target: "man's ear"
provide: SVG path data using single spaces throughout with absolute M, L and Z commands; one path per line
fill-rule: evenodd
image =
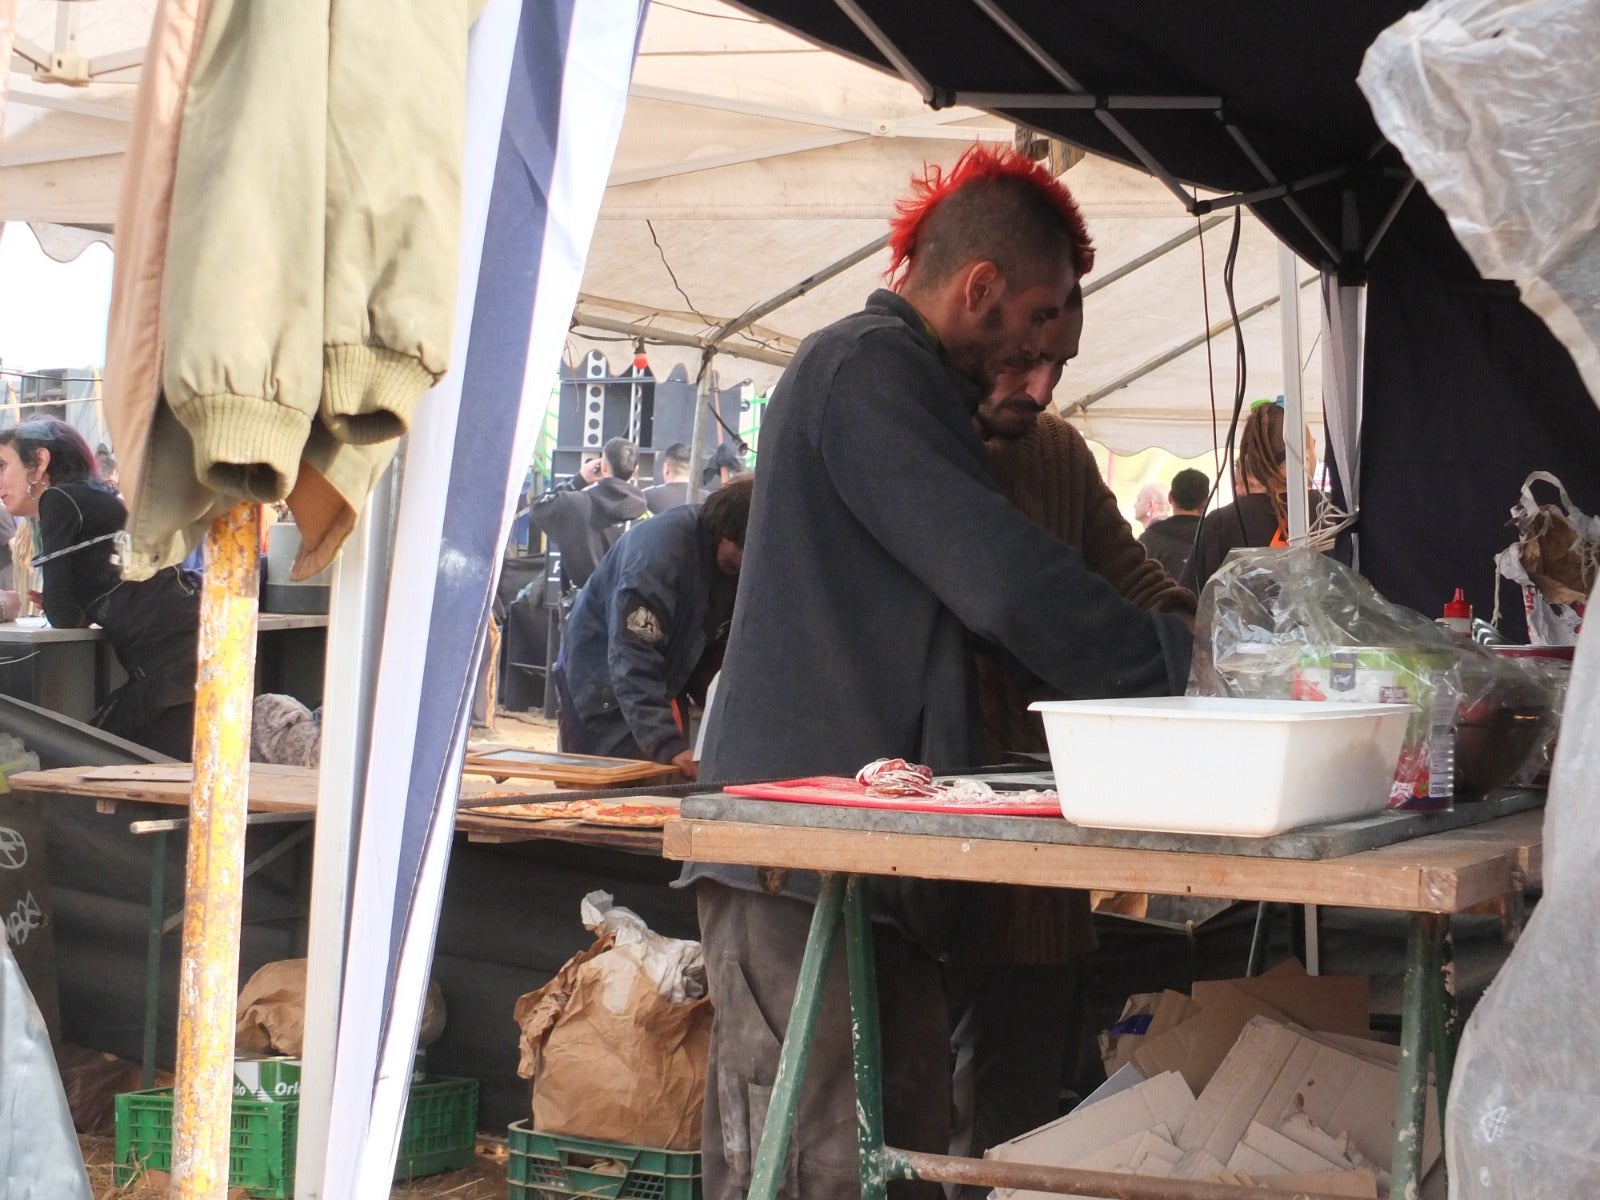
M 962 296 L 964 307 L 970 312 L 977 313 L 988 310 L 1004 291 L 1004 279 L 995 263 L 988 261 L 980 261 L 970 266 L 963 277 L 963 291 Z

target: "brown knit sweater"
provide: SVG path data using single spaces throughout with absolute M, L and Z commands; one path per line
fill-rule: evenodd
M 1027 437 L 988 442 L 990 467 L 998 487 L 1025 515 L 1083 554 L 1087 567 L 1104 578 L 1129 600 L 1150 611 L 1195 613 L 1195 594 L 1179 586 L 1145 550 L 1122 515 L 1083 437 L 1065 419 L 1045 412 Z M 1057 963 L 1094 949 L 1087 892 L 1019 886 L 987 886 L 974 889 L 979 914 L 970 942 L 954 958 L 964 965 Z M 1052 698 L 1040 681 L 1019 679 L 981 648 L 975 657 L 986 758 L 1000 763 L 1008 751 L 1043 751 L 1046 747 L 1041 722 L 1027 707 L 1032 700 Z M 1062 613 L 1063 628 L 1070 630 L 1071 614 Z

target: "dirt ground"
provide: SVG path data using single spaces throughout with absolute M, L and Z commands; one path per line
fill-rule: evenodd
M 504 1200 L 508 1193 L 506 1144 L 503 1140 L 480 1137 L 476 1162 L 469 1168 L 395 1185 L 390 1194 L 394 1200 Z M 158 1173 L 119 1188 L 114 1181 L 113 1166 L 115 1155 L 115 1138 L 84 1136 L 79 1138 L 88 1170 L 92 1197 L 96 1200 L 163 1200 L 168 1194 L 168 1178 Z M 230 1200 L 248 1200 L 248 1194 L 240 1189 L 230 1194 Z
M 502 711 L 497 713 L 493 727 L 475 726 L 471 732 L 470 745 L 497 743 L 513 745 L 527 749 L 554 752 L 557 748 L 557 729 L 555 720 L 547 720 L 538 712 L 514 712 Z

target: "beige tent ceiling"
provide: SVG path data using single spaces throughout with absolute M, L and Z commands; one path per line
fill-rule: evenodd
M 1012 142 L 1016 131 L 1000 119 L 969 109 L 930 111 L 903 82 L 843 59 L 713 0 L 651 5 L 623 133 L 585 276 L 570 353 L 598 346 L 620 365 L 640 328 L 658 375 L 684 361 L 693 377 L 701 355 L 691 342 L 881 238 L 895 198 L 924 161 L 950 162 L 975 138 Z M 1227 321 L 1221 272 L 1230 228 L 1226 219 L 1196 239 L 1196 222 L 1159 183 L 1107 160 L 1085 158 L 1064 175 L 1086 212 L 1098 249 L 1082 352 L 1057 388 L 1056 402 L 1092 437 L 1125 454 L 1155 445 L 1192 457 L 1212 446 L 1211 375 L 1224 413 L 1234 390 L 1232 331 L 1213 340 L 1209 367 L 1202 333 Z M 18 39 L 0 157 L 0 219 L 30 221 L 51 253 L 67 258 L 112 226 L 123 145 L 154 0 L 17 0 Z M 725 341 L 715 363 L 721 381 L 749 378 L 762 390 L 778 376 L 782 359 L 812 330 L 857 307 L 887 265 L 881 249 Z M 1246 213 L 1236 272 L 1236 305 L 1244 313 L 1250 397 L 1283 392 L 1277 239 Z M 1309 409 L 1320 394 L 1316 289 L 1301 291 L 1301 339 Z M 1182 243 L 1102 287 L 1096 283 L 1174 242 Z

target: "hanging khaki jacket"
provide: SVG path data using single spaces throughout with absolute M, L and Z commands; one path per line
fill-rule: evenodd
M 119 211 L 112 350 L 108 347 L 108 413 L 123 461 L 133 546 L 126 572 L 136 578 L 179 560 L 200 541 L 209 523 L 237 502 L 287 499 L 303 534 L 297 579 L 327 566 L 349 532 L 423 394 L 446 370 L 454 308 L 459 232 L 468 3 L 464 0 L 333 0 L 268 5 L 240 0 L 164 0 L 156 22 Z

